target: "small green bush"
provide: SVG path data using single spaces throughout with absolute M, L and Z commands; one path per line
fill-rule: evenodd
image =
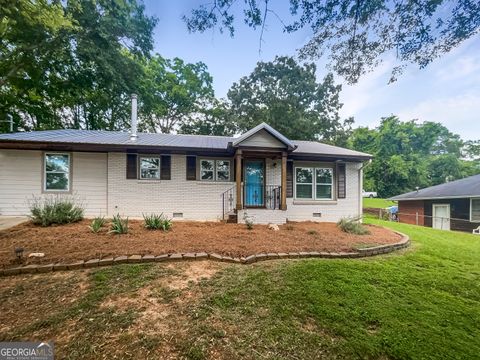
M 243 219 L 248 230 L 252 230 L 254 226 L 254 219 L 251 215 L 250 217 L 247 212 L 244 212 L 243 217 Z
M 94 233 L 98 233 L 105 224 L 106 222 L 105 217 L 100 217 L 100 216 L 94 218 L 90 226 L 89 225 L 90 230 Z
M 307 233 L 310 235 L 316 235 L 319 233 L 315 230 L 309 230 Z
M 30 210 L 31 214 L 30 217 L 33 223 L 39 225 L 46 227 L 55 224 L 66 224 L 81 221 L 84 216 L 84 208 L 76 198 L 69 196 L 46 196 L 44 197 L 34 197 L 32 201 L 30 201 Z
M 118 214 L 113 216 L 112 221 L 110 226 L 111 230 L 110 229 L 109 233 L 120 234 L 127 234 L 128 232 L 128 217 L 124 219 Z
M 359 235 L 365 235 L 370 234 L 370 232 L 363 224 L 359 222 L 359 218 L 341 218 L 337 223 L 337 227 L 339 227 L 343 232 Z
M 159 214 L 153 214 L 147 215 L 143 214 L 145 228 L 149 229 L 150 230 L 160 230 L 167 231 L 171 229 L 172 225 L 172 221 L 166 217 L 163 213 Z

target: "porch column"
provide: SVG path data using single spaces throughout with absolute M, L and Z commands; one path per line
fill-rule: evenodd
M 286 198 L 286 194 L 287 188 L 286 190 L 287 184 L 287 178 L 286 180 L 287 174 L 287 153 L 282 151 L 281 177 L 281 210 L 287 210 Z
M 236 155 L 236 180 L 235 178 L 236 184 L 236 210 L 241 210 L 242 208 L 242 188 L 241 184 L 242 172 L 242 150 L 237 150 Z

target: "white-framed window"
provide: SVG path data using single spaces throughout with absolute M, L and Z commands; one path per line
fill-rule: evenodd
M 228 160 L 216 160 L 216 180 L 219 181 L 229 181 L 230 179 L 230 161 Z
M 470 221 L 473 222 L 480 222 L 480 198 L 472 198 L 470 202 Z
M 140 179 L 160 179 L 160 157 L 140 156 L 139 161 Z
M 215 161 L 213 160 L 207 160 L 203 159 L 201 160 L 200 161 L 200 179 L 203 181 L 214 181 L 215 173 Z
M 316 187 L 315 191 L 316 191 L 315 195 L 316 199 L 332 199 L 333 179 L 333 169 L 329 168 L 316 168 Z
M 230 181 L 230 160 L 222 160 L 204 159 L 200 159 L 200 179 L 203 181 Z
M 295 169 L 296 174 L 295 178 L 296 182 L 295 188 L 296 192 L 296 198 L 301 199 L 313 199 L 313 168 L 299 167 Z
M 308 167 L 295 167 L 295 198 L 305 200 L 331 200 L 333 197 L 333 168 Z
M 44 166 L 44 191 L 70 191 L 70 154 L 66 153 L 45 153 Z

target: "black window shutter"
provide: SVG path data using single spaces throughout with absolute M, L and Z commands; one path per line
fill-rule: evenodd
M 346 164 L 344 163 L 340 163 L 337 167 L 337 197 L 342 199 L 347 197 L 346 196 Z
M 170 180 L 171 178 L 171 156 L 169 155 L 162 155 L 161 158 L 161 167 L 160 176 L 162 180 Z
M 186 180 L 196 180 L 196 156 L 186 156 Z
M 286 176 L 286 185 L 287 183 L 286 190 L 286 194 L 287 198 L 292 198 L 293 196 L 293 162 L 291 161 L 287 161 Z
M 126 171 L 126 178 L 129 179 L 137 179 L 137 154 L 127 154 Z

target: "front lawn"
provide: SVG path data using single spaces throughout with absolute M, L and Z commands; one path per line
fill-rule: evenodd
M 269 261 L 248 266 L 207 262 L 188 262 L 169 264 L 126 265 L 78 272 L 69 272 L 4 278 L 0 284 L 0 312 L 3 318 L 0 330 L 0 340 L 37 339 L 54 339 L 59 358 L 86 359 L 107 358 L 180 358 L 195 359 L 218 358 L 276 359 L 280 358 L 301 359 L 325 358 L 330 359 L 400 359 L 477 358 L 480 351 L 478 328 L 480 321 L 480 237 L 370 219 L 368 222 L 388 226 L 411 236 L 412 247 L 404 251 L 369 259 L 333 260 L 322 259 Z
M 382 209 L 395 205 L 397 205 L 397 202 L 386 199 L 376 198 L 363 198 L 363 207 L 366 208 L 382 208 Z

